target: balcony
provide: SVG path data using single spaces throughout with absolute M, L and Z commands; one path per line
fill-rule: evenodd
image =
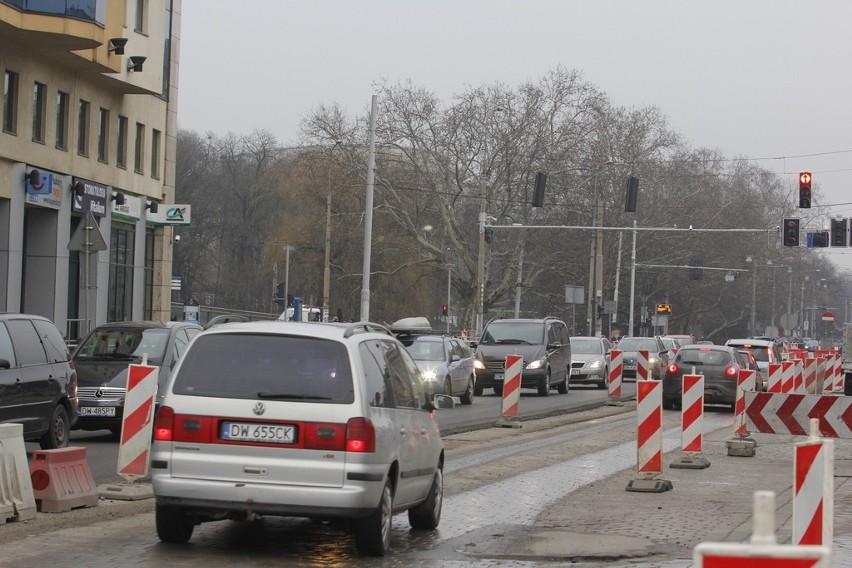
M 8 5 L 22 12 L 67 17 L 90 22 L 94 22 L 105 25 L 106 0 L 0 0 L 0 3 Z

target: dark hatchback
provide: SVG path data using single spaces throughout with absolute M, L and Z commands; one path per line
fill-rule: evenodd
M 746 355 L 732 346 L 694 344 L 682 347 L 667 368 L 663 380 L 663 409 L 680 408 L 682 399 L 682 382 L 684 374 L 698 374 L 704 376 L 704 404 L 721 404 L 734 406 L 736 399 L 737 378 L 740 370 L 747 370 L 751 367 Z
M 202 326 L 189 322 L 129 321 L 103 324 L 87 335 L 74 351 L 72 358 L 78 377 L 78 417 L 74 429 L 91 430 L 107 429 L 117 436 L 121 431 L 126 390 L 128 367 L 131 363 L 143 363 L 143 356 L 147 355 L 147 364 L 159 367 L 158 384 L 158 402 L 173 367 L 185 350 L 192 338 L 203 330 Z

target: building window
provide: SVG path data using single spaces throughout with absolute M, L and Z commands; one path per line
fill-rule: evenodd
M 143 170 L 144 150 L 144 134 L 145 126 L 140 123 L 136 123 L 135 152 L 134 171 L 141 174 L 145 172 Z
M 118 117 L 117 150 L 116 165 L 121 168 L 126 168 L 127 162 L 127 147 L 128 125 L 128 117 L 120 116 Z
M 98 137 L 98 160 L 105 163 L 108 162 L 109 126 L 109 110 L 101 108 L 99 114 Z
M 3 131 L 12 134 L 17 133 L 17 117 L 18 87 L 18 74 L 10 71 L 6 71 L 4 79 L 3 121 Z
M 154 288 L 153 284 L 154 272 L 154 248 L 155 244 L 154 235 L 154 229 L 146 229 L 145 242 L 144 283 L 145 282 L 143 317 L 146 321 L 153 319 L 153 292 Z
M 159 179 L 160 140 L 161 132 L 155 129 L 152 132 L 151 159 L 151 178 Z
M 79 103 L 78 114 L 78 130 L 77 153 L 82 156 L 88 156 L 89 132 L 89 124 L 90 102 L 81 99 Z
M 133 268 L 135 253 L 135 232 L 132 225 L 120 223 L 114 223 L 111 230 L 110 251 L 110 269 L 107 314 L 107 321 L 126 321 L 132 318 L 133 280 Z
M 148 0 L 136 0 L 136 10 L 134 30 L 143 34 L 147 33 L 147 22 Z
M 43 84 L 36 82 L 33 89 L 33 109 L 32 140 L 35 142 L 44 143 L 45 133 L 46 97 L 47 87 Z
M 68 126 L 68 108 L 70 99 L 69 94 L 59 91 L 57 95 L 56 104 L 56 149 L 67 150 Z

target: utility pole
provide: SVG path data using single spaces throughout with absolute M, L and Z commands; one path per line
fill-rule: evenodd
M 485 232 L 486 214 L 484 210 L 484 200 L 480 202 L 479 224 L 479 247 L 477 273 L 477 288 L 476 317 L 475 326 L 477 337 L 481 336 L 484 325 L 483 319 L 484 313 L 485 264 Z

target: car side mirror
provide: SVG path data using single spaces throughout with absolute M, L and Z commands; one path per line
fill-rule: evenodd
M 11 365 L 10 361 L 8 359 L 4 359 L 0 358 L 0 369 L 10 369 Z

